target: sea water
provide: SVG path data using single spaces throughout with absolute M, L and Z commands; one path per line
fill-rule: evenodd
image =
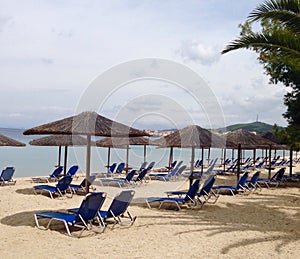
M 7 166 L 13 166 L 16 168 L 15 177 L 40 176 L 45 176 L 50 174 L 58 163 L 58 147 L 38 146 L 32 146 L 27 143 L 34 138 L 44 137 L 42 136 L 24 136 L 21 131 L 8 130 L 3 133 L 3 129 L 0 133 L 17 140 L 26 143 L 26 147 L 0 147 L 0 168 L 4 168 Z M 158 148 L 154 146 L 147 146 L 146 153 L 146 162 L 156 161 L 155 168 L 161 168 L 167 166 L 169 161 L 170 148 Z M 99 147 L 91 147 L 91 172 L 93 173 L 106 171 L 108 155 L 108 149 Z M 68 147 L 67 168 L 76 164 L 79 166 L 80 172 L 85 172 L 86 164 L 86 146 L 81 147 Z M 129 152 L 128 166 L 138 170 L 144 159 L 144 146 L 131 146 Z M 191 148 L 174 148 L 173 155 L 173 159 L 178 161 L 183 160 L 184 164 L 190 167 L 191 155 Z M 110 164 L 115 163 L 126 162 L 126 149 L 111 149 Z M 219 158 L 218 163 L 223 157 L 221 149 L 213 148 L 210 151 L 210 159 Z M 226 150 L 227 158 L 237 157 L 237 151 Z M 201 158 L 201 149 L 195 149 L 195 161 Z M 243 152 L 243 157 L 252 157 L 253 151 L 248 150 Z M 208 164 L 208 150 L 204 149 L 204 161 Z M 64 149 L 62 146 L 61 157 L 62 157 L 61 164 L 63 166 Z M 257 156 L 262 156 L 263 152 L 257 151 Z

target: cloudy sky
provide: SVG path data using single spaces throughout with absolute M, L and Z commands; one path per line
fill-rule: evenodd
M 159 128 L 182 127 L 192 123 L 207 127 L 211 126 L 216 114 L 223 116 L 225 125 L 255 121 L 257 116 L 260 121 L 272 124 L 286 125 L 286 121 L 281 117 L 284 110 L 283 99 L 286 89 L 282 86 L 269 84 L 255 53 L 245 50 L 241 50 L 220 56 L 220 51 L 240 34 L 238 25 L 246 20 L 248 14 L 263 0 L 231 0 L 229 5 L 228 0 L 188 0 L 184 1 L 174 0 L 141 0 L 97 0 L 93 1 L 61 0 L 28 1 L 0 0 L 0 67 L 1 71 L 0 84 L 1 101 L 0 106 L 0 127 L 27 128 L 72 115 L 76 112 L 81 99 L 93 81 L 103 73 L 119 64 L 133 60 L 147 58 L 165 59 L 176 62 L 193 70 L 202 78 L 215 97 L 215 103 L 220 109 L 205 108 L 205 94 L 199 104 L 192 101 L 191 94 L 171 82 L 164 82 L 160 80 L 144 80 L 125 84 L 104 98 L 99 87 L 99 96 L 107 102 L 97 111 L 106 116 L 142 128 Z

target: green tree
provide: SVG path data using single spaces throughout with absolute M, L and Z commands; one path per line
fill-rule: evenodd
M 267 0 L 251 12 L 246 22 L 240 26 L 241 30 L 240 37 L 229 44 L 222 52 L 222 54 L 239 49 L 249 49 L 259 53 L 258 59 L 263 66 L 266 74 L 270 76 L 270 82 L 276 84 L 280 82 L 291 89 L 284 97 L 284 103 L 288 109 L 283 115 L 287 120 L 289 125 L 285 131 L 277 134 L 282 135 L 286 135 L 285 140 L 294 146 L 298 146 L 300 138 L 300 46 L 300 0 Z M 260 22 L 261 32 L 254 32 L 252 26 L 254 22 Z
M 233 50 L 244 48 L 248 48 L 256 50 L 268 52 L 271 51 L 278 54 L 292 67 L 300 61 L 300 44 L 299 40 L 300 34 L 300 4 L 299 0 L 267 0 L 251 12 L 247 20 L 250 24 L 256 21 L 261 21 L 262 27 L 266 29 L 258 33 L 251 32 L 248 34 L 243 35 L 238 39 L 230 43 L 222 52 L 223 54 Z M 271 28 L 267 25 L 271 23 L 273 24 Z

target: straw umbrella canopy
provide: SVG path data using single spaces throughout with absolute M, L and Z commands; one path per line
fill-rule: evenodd
M 87 144 L 87 139 L 77 135 L 71 136 L 73 135 L 52 135 L 44 137 L 36 139 L 35 139 L 29 142 L 30 145 L 39 146 L 58 146 L 59 148 L 58 162 L 58 166 L 60 166 L 61 154 L 61 147 L 63 146 L 65 147 L 64 162 L 64 174 L 66 174 L 67 163 L 68 147 L 69 146 L 86 146 Z M 92 145 L 95 145 L 95 142 L 91 142 Z
M 86 167 L 86 179 L 88 179 L 90 175 L 90 166 L 91 144 L 91 136 L 106 136 L 108 137 L 113 136 L 124 137 L 147 136 L 148 134 L 144 131 L 139 130 L 114 121 L 100 115 L 95 112 L 83 112 L 77 115 L 49 123 L 29 129 L 23 132 L 24 135 L 45 134 L 52 134 L 75 135 L 83 135 L 87 136 L 87 144 Z M 89 184 L 86 180 L 86 187 L 87 193 L 89 190 Z
M 276 143 L 262 137 L 251 132 L 242 129 L 238 129 L 238 130 L 231 131 L 224 134 L 226 138 L 226 146 L 232 148 L 237 148 L 238 150 L 238 154 L 237 175 L 237 180 L 239 180 L 240 168 L 241 149 L 251 149 L 255 150 L 257 148 L 268 147 L 270 148 L 269 155 L 271 152 L 271 148 L 272 146 L 276 146 Z M 269 167 L 269 175 L 270 173 L 271 167 L 270 169 Z
M 125 148 L 127 149 L 126 154 L 126 168 L 128 168 L 129 150 L 129 146 L 132 145 L 143 145 L 144 147 L 144 163 L 146 160 L 146 146 L 149 145 L 149 138 L 147 137 L 134 137 L 128 138 L 115 137 L 111 138 L 106 138 L 96 141 L 96 145 L 101 147 L 116 148 Z
M 4 135 L 0 134 L 0 146 L 7 146 L 22 147 L 26 146 L 27 145 L 23 143 L 8 137 Z
M 151 142 L 153 143 L 151 144 L 163 147 L 192 148 L 191 161 L 191 167 L 190 184 L 192 183 L 194 166 L 194 162 L 195 148 L 202 148 L 202 160 L 203 158 L 203 149 L 211 147 L 225 147 L 225 139 L 221 136 L 214 133 L 197 125 L 192 125 L 176 131 L 166 136 L 160 138 Z M 203 171 L 203 164 L 202 166 L 202 173 Z

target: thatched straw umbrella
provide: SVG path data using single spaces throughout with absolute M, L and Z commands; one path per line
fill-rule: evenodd
M 127 149 L 126 154 L 126 167 L 128 170 L 129 150 L 129 146 L 132 145 L 143 145 L 144 147 L 144 163 L 146 160 L 146 146 L 149 145 L 149 138 L 147 137 L 138 137 L 124 138 L 117 137 L 113 138 L 107 138 L 96 141 L 96 145 L 101 147 L 116 148 L 125 148 Z
M 238 129 L 238 130 L 231 131 L 224 134 L 226 138 L 226 146 L 232 148 L 237 148 L 238 150 L 237 174 L 237 182 L 239 179 L 240 173 L 241 151 L 243 149 L 251 149 L 256 150 L 254 149 L 264 147 L 268 147 L 270 148 L 269 155 L 271 159 L 271 150 L 272 146 L 276 146 L 276 143 L 273 142 L 267 139 L 265 139 L 260 136 L 250 132 L 242 129 Z M 270 178 L 271 168 L 269 168 L 269 176 Z
M 26 146 L 27 145 L 23 143 L 8 137 L 1 134 L 0 135 L 0 146 L 7 146 L 22 147 Z
M 53 135 L 36 139 L 35 139 L 29 142 L 30 145 L 39 146 L 57 146 L 59 147 L 58 162 L 58 166 L 60 166 L 61 156 L 61 148 L 63 145 L 65 150 L 64 157 L 64 174 L 66 174 L 67 163 L 68 147 L 69 146 L 86 146 L 87 144 L 87 139 L 77 135 L 71 136 L 73 135 Z M 95 142 L 91 142 L 92 145 L 95 145 Z
M 49 123 L 27 130 L 23 132 L 24 135 L 43 134 L 52 134 L 75 135 L 83 135 L 87 136 L 86 175 L 86 179 L 89 179 L 90 173 L 90 166 L 91 144 L 91 136 L 103 136 L 126 137 L 145 136 L 149 135 L 145 132 L 134 128 L 129 127 L 125 125 L 111 120 L 100 115 L 95 112 L 82 112 L 82 113 L 64 119 Z M 86 185 L 86 189 L 89 193 L 89 184 L 87 180 Z
M 191 161 L 191 166 L 190 185 L 192 182 L 193 178 L 194 164 L 195 148 L 202 148 L 202 161 L 203 159 L 203 149 L 211 147 L 219 147 L 221 148 L 225 146 L 225 139 L 222 137 L 212 132 L 197 125 L 192 125 L 176 131 L 166 136 L 160 138 L 151 142 L 153 143 L 151 144 L 163 147 L 192 148 Z M 201 169 L 203 173 L 203 163 Z

